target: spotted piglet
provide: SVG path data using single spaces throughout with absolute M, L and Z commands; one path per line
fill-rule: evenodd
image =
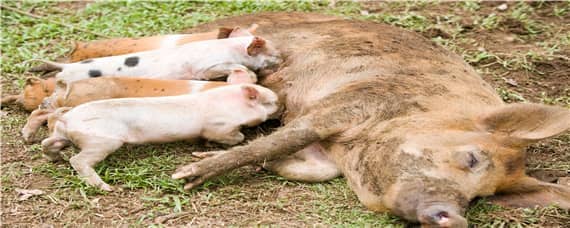
M 282 62 L 279 53 L 270 42 L 262 38 L 253 36 L 246 36 L 233 38 L 195 42 L 175 47 L 115 56 L 91 59 L 69 64 L 43 61 L 62 70 L 55 77 L 69 82 L 87 78 L 106 76 L 125 77 L 132 77 L 146 75 L 158 79 L 213 79 L 229 75 L 230 70 L 244 66 L 255 71 L 273 67 Z
M 54 131 L 49 138 L 42 141 L 43 151 L 47 158 L 51 160 L 60 160 L 60 150 L 71 142 L 80 148 L 81 152 L 70 159 L 71 166 L 91 185 L 96 186 L 104 190 L 111 191 L 112 187 L 102 181 L 93 168 L 99 162 L 126 143 L 135 144 L 168 142 L 202 137 L 209 140 L 230 145 L 236 144 L 244 140 L 244 136 L 240 131 L 240 126 L 254 126 L 264 121 L 278 109 L 277 100 L 277 95 L 269 89 L 253 84 L 235 84 L 216 88 L 196 94 L 164 97 L 144 98 L 128 98 L 104 100 L 91 102 L 78 106 L 73 109 L 63 108 L 56 110 Z

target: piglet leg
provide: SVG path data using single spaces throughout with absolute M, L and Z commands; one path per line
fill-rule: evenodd
M 98 163 L 106 158 L 110 154 L 121 147 L 123 143 L 122 141 L 113 139 L 95 138 L 90 138 L 88 142 L 80 146 L 81 150 L 80 153 L 70 158 L 70 162 L 72 166 L 78 173 L 89 185 L 98 187 L 103 190 L 108 191 L 113 191 L 113 188 L 102 180 L 98 174 L 95 171 L 93 167 Z
M 17 102 L 20 100 L 21 100 L 22 95 L 21 97 L 21 95 L 7 95 L 9 96 L 5 96 L 1 99 L 2 100 L 0 101 L 3 107 L 5 104 Z
M 50 115 L 53 111 L 52 110 L 42 109 L 37 109 L 32 112 L 28 118 L 26 123 L 22 129 L 21 132 L 23 137 L 26 142 L 31 142 L 35 134 L 39 129 L 47 120 Z
M 237 144 L 241 142 L 245 139 L 245 137 L 237 128 L 229 132 L 208 131 L 204 132 L 204 138 L 213 141 L 220 143 L 229 145 L 233 145 Z
M 245 71 L 249 71 L 250 70 L 246 67 L 240 64 L 230 63 L 221 63 L 223 64 L 218 64 L 211 67 L 205 70 L 199 79 L 210 80 L 219 78 L 227 76 L 231 74 L 233 70 L 237 69 L 241 69 Z

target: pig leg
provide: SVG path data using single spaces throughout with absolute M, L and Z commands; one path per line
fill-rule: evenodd
M 199 185 L 209 178 L 219 175 L 226 171 L 250 164 L 273 160 L 291 154 L 304 148 L 313 143 L 327 138 L 344 130 L 352 121 L 358 121 L 359 118 L 354 118 L 355 113 L 348 113 L 351 115 L 343 115 L 338 113 L 339 107 L 328 106 L 328 110 L 319 110 L 320 112 L 311 113 L 294 120 L 270 135 L 256 139 L 243 146 L 234 147 L 227 151 L 224 151 L 216 155 L 188 165 L 179 168 L 172 176 L 174 179 L 189 178 L 190 182 L 185 185 L 184 189 L 190 189 Z M 359 110 L 351 108 L 351 112 Z M 329 121 L 334 118 L 337 121 Z
M 23 137 L 26 142 L 31 142 L 33 137 L 40 127 L 45 123 L 52 112 L 52 110 L 42 109 L 37 109 L 32 112 L 28 118 L 26 123 L 23 128 L 22 127 L 21 133 Z
M 233 70 L 238 69 L 242 69 L 247 72 L 249 72 L 248 68 L 240 64 L 230 63 L 221 63 L 207 69 L 198 79 L 208 80 L 215 79 L 227 76 L 231 74 Z
M 290 180 L 309 182 L 321 182 L 330 180 L 341 175 L 341 172 L 334 162 L 329 159 L 325 154 L 324 148 L 318 143 L 313 143 L 313 144 L 294 154 L 283 159 L 267 162 L 263 164 L 263 167 L 276 173 Z
M 5 96 L 1 99 L 0 104 L 4 105 L 5 104 L 11 103 L 18 102 L 22 99 L 22 96 L 20 95 L 7 95 L 9 96 Z
M 69 144 L 69 140 L 63 137 L 59 136 L 52 136 L 42 141 L 43 155 L 49 160 L 53 162 L 57 161 L 62 160 L 61 153 L 60 154 L 61 149 L 62 149 Z
M 89 185 L 98 187 L 103 190 L 108 191 L 113 191 L 112 187 L 103 181 L 95 171 L 93 167 L 113 152 L 120 148 L 124 144 L 120 140 L 96 137 L 90 137 L 87 142 L 80 145 L 81 151 L 76 155 L 70 158 L 71 165 L 78 173 Z

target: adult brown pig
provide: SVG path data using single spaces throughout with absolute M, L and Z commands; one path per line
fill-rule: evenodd
M 476 197 L 502 193 L 507 195 L 497 197 L 507 204 L 522 206 L 544 205 L 554 203 L 564 208 L 570 208 L 570 191 L 568 187 L 542 182 L 525 175 L 525 147 L 540 140 L 558 135 L 570 128 L 570 111 L 563 108 L 534 104 L 504 104 L 492 88 L 480 78 L 475 71 L 458 56 L 414 33 L 390 26 L 369 22 L 344 20 L 323 15 L 292 13 L 251 15 L 221 20 L 198 29 L 206 29 L 221 25 L 259 23 L 259 33 L 274 41 L 287 58 L 286 62 L 273 74 L 264 79 L 261 83 L 277 92 L 287 108 L 282 119 L 285 125 L 271 134 L 228 150 L 208 153 L 213 156 L 177 169 L 172 178 L 188 178 L 187 188 L 193 188 L 207 179 L 244 165 L 269 162 L 269 168 L 289 179 L 309 181 L 325 181 L 341 174 L 345 176 L 350 186 L 364 205 L 373 211 L 389 211 L 411 221 L 417 221 L 426 226 L 467 227 L 467 222 L 463 215 L 468 202 Z M 306 147 L 302 152 L 286 157 Z

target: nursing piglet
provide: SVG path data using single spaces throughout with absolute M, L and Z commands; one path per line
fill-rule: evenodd
M 44 61 L 63 70 L 55 76 L 68 82 L 89 78 L 105 76 L 132 77 L 143 75 L 158 79 L 203 79 L 207 80 L 227 76 L 232 69 L 244 66 L 254 71 L 276 66 L 282 61 L 279 53 L 268 40 L 258 37 L 247 36 L 233 38 L 195 42 L 172 48 L 168 48 L 117 56 L 92 59 L 80 62 L 67 64 Z
M 24 88 L 20 94 L 3 96 L 1 102 L 2 106 L 9 103 L 17 103 L 21 105 L 27 111 L 31 111 L 38 108 L 39 104 L 40 105 L 46 96 L 47 98 L 54 91 L 55 83 L 55 78 L 53 77 L 42 79 L 34 77 L 28 77 L 25 82 Z
M 244 140 L 244 136 L 240 131 L 240 126 L 254 126 L 264 121 L 278 109 L 277 95 L 269 89 L 253 84 L 238 84 L 215 88 L 199 94 L 149 98 L 129 98 L 105 100 L 86 103 L 70 110 L 66 108 L 59 109 L 54 113 L 56 121 L 54 131 L 50 137 L 42 141 L 44 155 L 51 160 L 60 160 L 60 150 L 69 143 L 73 143 L 81 149 L 80 153 L 74 156 L 70 160 L 71 165 L 90 185 L 97 186 L 103 190 L 112 191 L 112 187 L 104 182 L 96 173 L 93 167 L 124 144 L 160 143 L 191 139 L 200 137 L 223 144 L 234 145 Z
M 150 97 L 170 96 L 196 93 L 208 90 L 214 88 L 230 84 L 247 83 L 255 83 L 257 80 L 256 74 L 244 67 L 231 70 L 226 82 L 214 81 L 182 80 L 167 80 L 143 78 L 110 77 L 90 78 L 67 83 L 62 80 L 58 81 L 54 93 L 49 97 L 43 100 L 39 109 L 34 110 L 29 116 L 26 123 L 21 131 L 23 137 L 26 142 L 31 142 L 34 138 L 35 134 L 39 129 L 51 116 L 55 109 L 63 107 L 74 107 L 87 102 L 101 100 L 119 98 Z M 48 120 L 48 128 L 50 125 Z
M 160 35 L 138 38 L 118 38 L 99 40 L 88 42 L 75 42 L 75 47 L 69 56 L 69 61 L 74 62 L 81 61 L 86 59 L 120 55 L 163 48 L 169 48 L 193 42 L 208 40 L 229 38 L 243 36 L 251 36 L 258 26 L 254 23 L 249 29 L 241 29 L 240 27 L 230 28 L 222 27 L 217 30 L 204 33 Z

